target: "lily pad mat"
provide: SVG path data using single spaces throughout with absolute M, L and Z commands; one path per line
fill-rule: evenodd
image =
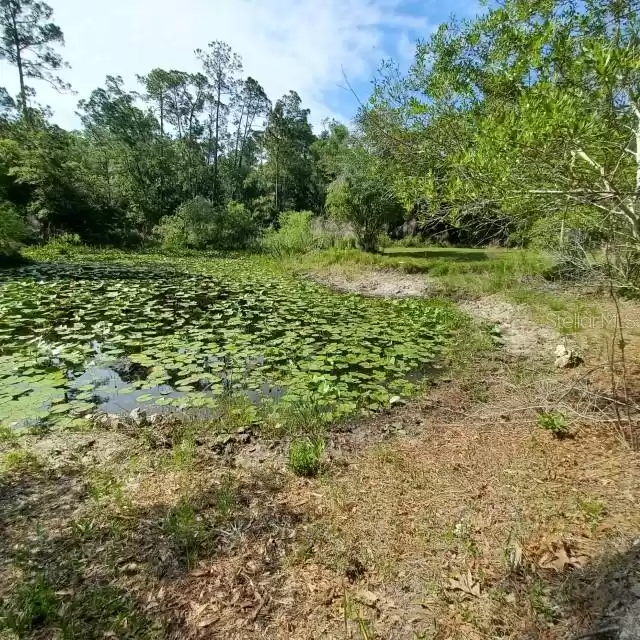
M 215 407 L 222 393 L 246 393 L 256 402 L 267 396 L 288 404 L 321 403 L 336 419 L 360 409 L 374 410 L 412 392 L 446 340 L 452 312 L 447 304 L 426 300 L 377 300 L 329 292 L 326 288 L 288 276 L 259 258 L 168 260 L 162 257 L 134 256 L 123 262 L 92 262 L 83 255 L 83 262 L 45 262 L 0 273 L 0 421 L 5 425 L 67 422 L 106 406 L 146 406 L 168 411 Z

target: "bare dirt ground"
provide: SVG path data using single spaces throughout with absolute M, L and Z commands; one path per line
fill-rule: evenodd
M 416 297 L 428 295 L 434 289 L 429 287 L 429 282 L 424 275 L 406 273 L 396 270 L 372 270 L 360 269 L 352 273 L 341 269 L 333 269 L 329 268 L 321 273 L 307 274 L 310 278 L 335 290 L 350 293 L 356 293 L 367 296 L 376 296 L 393 298 Z

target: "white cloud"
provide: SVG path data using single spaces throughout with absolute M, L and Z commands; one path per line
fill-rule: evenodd
M 67 127 L 77 126 L 78 122 L 74 115 L 77 99 L 88 96 L 92 89 L 103 84 L 105 75 L 122 75 L 130 88 L 135 88 L 135 74 L 143 74 L 156 67 L 199 70 L 192 51 L 214 40 L 224 40 L 243 58 L 245 74 L 253 76 L 262 83 L 271 98 L 275 99 L 291 89 L 299 91 L 304 105 L 312 109 L 313 121 L 317 123 L 327 116 L 350 117 L 350 113 L 334 113 L 328 105 L 327 94 L 342 84 L 342 68 L 351 80 L 367 79 L 383 57 L 396 54 L 398 45 L 406 52 L 410 33 L 426 33 L 426 20 L 403 10 L 404 0 L 182 0 L 178 3 L 167 0 L 111 0 L 107 2 L 80 0 L 49 0 L 54 9 L 54 18 L 64 31 L 67 43 L 63 54 L 73 67 L 63 74 L 79 94 L 75 96 L 60 96 L 44 85 L 37 86 L 39 102 L 53 106 L 56 121 Z M 0 82 L 15 92 L 14 71 L 0 63 Z

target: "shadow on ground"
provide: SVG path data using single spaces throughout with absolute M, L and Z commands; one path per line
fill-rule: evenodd
M 88 483 L 73 470 L 58 472 L 31 469 L 5 475 L 0 486 L 0 545 L 4 551 L 0 567 L 0 630 L 11 631 L 26 639 L 59 634 L 66 638 L 176 638 L 219 637 L 250 637 L 250 631 L 266 625 L 282 579 L 280 569 L 295 544 L 295 529 L 303 517 L 278 499 L 282 479 L 277 474 L 231 477 L 190 492 L 171 503 L 159 501 L 134 505 L 116 480 L 106 475 L 88 476 Z M 237 635 L 227 634 L 232 627 Z
M 591 637 L 603 640 L 635 640 L 640 638 L 640 544 L 631 544 L 628 550 L 595 559 L 584 568 L 571 574 L 557 592 L 558 603 L 570 618 L 576 620 L 576 635 L 587 634 Z
M 529 630 L 523 637 L 533 640 L 541 640 L 549 638 L 612 640 L 640 640 L 640 544 L 631 544 L 628 550 L 594 558 L 581 569 L 568 569 L 558 574 L 550 571 L 540 593 L 544 593 L 544 604 L 538 604 L 546 609 L 542 618 L 546 618 L 548 623 Z

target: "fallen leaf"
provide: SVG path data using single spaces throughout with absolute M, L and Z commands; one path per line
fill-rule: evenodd
M 581 568 L 588 560 L 588 556 L 574 556 L 568 546 L 563 543 L 543 554 L 538 563 L 539 566 L 544 569 L 553 569 L 559 572 L 563 571 L 565 567 L 574 568 Z
M 466 574 L 461 574 L 454 578 L 449 578 L 449 589 L 455 590 L 459 590 L 475 597 L 480 597 L 480 583 L 472 577 L 470 570 L 468 570 Z
M 197 627 L 202 628 L 207 627 L 219 620 L 219 616 L 215 615 L 211 615 L 209 616 L 204 618 L 198 622 Z
M 367 590 L 361 590 L 355 594 L 354 599 L 358 602 L 367 606 L 372 607 L 376 606 L 380 599 L 379 595 Z
M 516 571 L 520 566 L 522 562 L 523 550 L 521 546 L 517 541 L 511 547 L 508 552 L 508 562 L 509 566 L 512 571 Z

